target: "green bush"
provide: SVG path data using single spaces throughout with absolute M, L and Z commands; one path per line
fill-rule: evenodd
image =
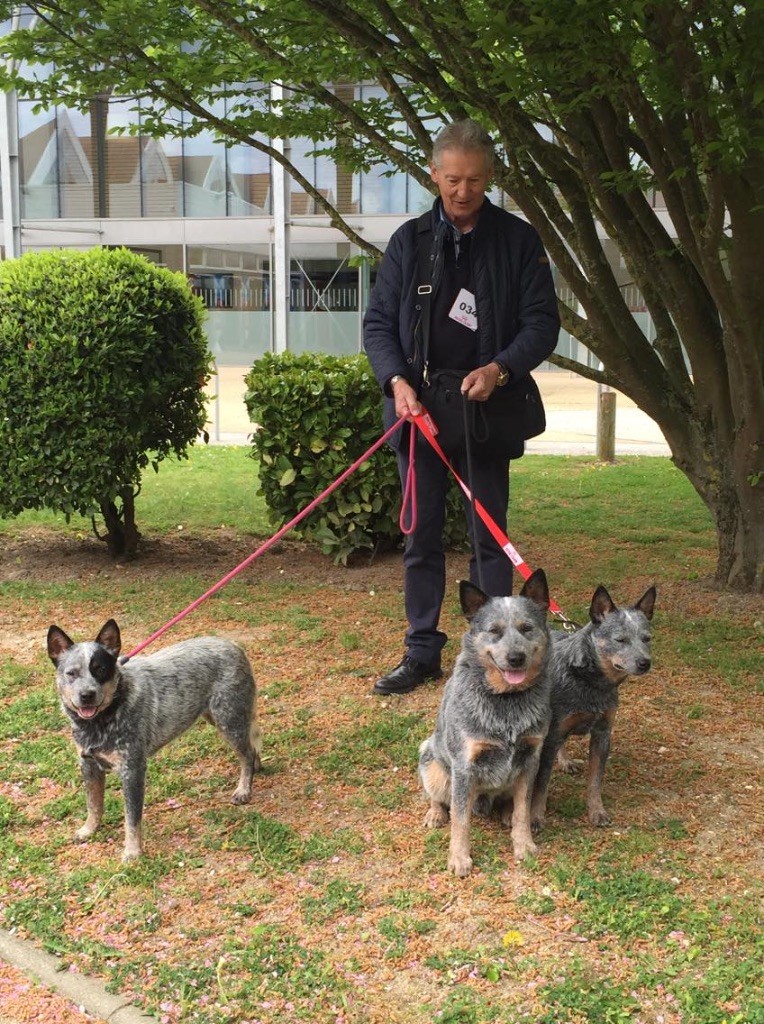
M 66 514 L 103 515 L 111 554 L 134 555 L 139 537 L 134 518 L 134 500 L 143 470 L 172 454 L 182 457 L 206 420 L 204 386 L 209 378 L 210 360 L 203 329 L 203 306 L 191 293 L 184 275 L 163 269 L 126 250 L 93 249 L 88 251 L 61 250 L 30 254 L 0 264 L 0 516 L 16 515 L 24 510 L 45 508 Z
M 382 434 L 381 393 L 365 356 L 345 357 L 287 353 L 261 357 L 246 378 L 247 390 L 245 401 L 252 422 L 258 426 L 253 435 L 253 456 L 260 464 L 260 487 L 275 526 L 291 520 L 371 446 Z M 399 516 L 401 501 L 400 485 L 394 452 L 385 444 L 301 523 L 296 531 L 344 564 L 353 552 L 389 549 L 400 542 Z M 466 528 L 460 496 L 454 487 L 450 492 L 445 541 L 451 545 L 465 542 Z

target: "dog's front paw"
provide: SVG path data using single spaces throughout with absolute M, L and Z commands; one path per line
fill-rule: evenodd
M 526 856 L 532 856 L 538 853 L 538 848 L 530 836 L 526 837 L 521 837 L 513 840 L 513 848 L 514 858 L 516 862 L 520 862 L 524 860 Z
M 251 802 L 251 791 L 248 789 L 243 789 L 237 788 L 231 796 L 231 802 L 236 805 L 243 805 Z
M 462 853 L 456 853 L 452 852 L 449 856 L 448 863 L 448 869 L 458 877 L 464 878 L 469 876 L 472 870 L 473 862 L 471 857 Z
M 588 810 L 588 819 L 591 825 L 598 827 L 605 827 L 611 824 L 611 819 L 601 804 L 599 807 L 593 807 Z
M 533 835 L 538 835 L 543 831 L 545 824 L 545 816 L 541 814 L 533 816 L 531 820 L 531 830 Z
M 125 847 L 122 854 L 121 861 L 124 864 L 132 863 L 138 860 L 142 855 L 142 851 L 141 847 L 132 847 Z
M 445 826 L 449 819 L 448 811 L 441 805 L 435 805 L 430 807 L 424 819 L 424 825 L 428 828 L 439 828 Z
M 93 826 L 86 823 L 75 832 L 74 839 L 78 842 L 85 842 L 93 836 L 96 830 L 97 826 Z

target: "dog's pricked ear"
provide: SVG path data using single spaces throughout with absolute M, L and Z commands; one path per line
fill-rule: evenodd
M 95 642 L 102 645 L 116 657 L 119 655 L 121 648 L 121 637 L 119 627 L 114 619 L 109 619 L 103 626 L 95 639 Z
M 459 587 L 460 600 L 462 611 L 469 622 L 475 615 L 491 598 L 470 581 L 462 580 Z
M 655 586 L 651 586 L 634 606 L 637 610 L 642 612 L 648 620 L 652 620 L 657 593 Z
M 549 609 L 550 599 L 547 579 L 543 569 L 536 569 L 525 583 L 520 592 L 520 596 L 529 599 L 546 611 Z
M 67 634 L 56 625 L 50 625 L 47 636 L 47 648 L 48 654 L 54 664 L 57 664 L 59 659 L 64 652 L 72 647 L 74 643 Z
M 612 600 L 607 590 L 603 585 L 599 585 L 594 593 L 589 612 L 591 621 L 596 624 L 601 623 L 607 615 L 617 611 L 617 607 Z

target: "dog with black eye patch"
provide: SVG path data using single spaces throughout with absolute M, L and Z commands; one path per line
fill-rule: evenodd
M 500 810 L 502 823 L 510 827 L 515 860 L 538 851 L 531 834 L 530 803 L 542 745 L 549 726 L 551 685 L 548 671 L 550 634 L 547 624 L 549 593 L 545 572 L 539 568 L 525 583 L 519 596 L 491 598 L 473 583 L 460 582 L 461 608 L 469 623 L 453 673 L 445 686 L 434 733 L 419 747 L 419 775 L 431 805 L 424 820 L 427 827 L 440 827 L 451 821 L 448 869 L 461 878 L 470 875 L 473 865 L 470 844 L 470 820 L 477 800 Z
M 147 761 L 155 752 L 190 728 L 200 716 L 212 723 L 236 752 L 241 766 L 238 784 L 231 798 L 234 804 L 249 803 L 254 773 L 260 766 L 261 735 L 256 712 L 256 688 L 251 666 L 243 650 L 229 640 L 210 636 L 185 640 L 150 655 L 120 663 L 121 635 L 116 621 L 109 619 L 92 642 L 75 643 L 55 624 L 48 629 L 47 651 L 56 668 L 56 679 L 61 705 L 70 721 L 86 791 L 87 819 L 75 836 L 81 842 L 93 836 L 103 817 L 106 772 L 115 771 L 121 781 L 125 804 L 125 838 L 122 861 L 131 861 L 142 854 L 142 822 Z

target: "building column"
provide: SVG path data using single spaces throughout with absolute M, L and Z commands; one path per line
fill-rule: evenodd
M 273 348 L 276 353 L 288 350 L 290 298 L 290 193 L 289 174 L 276 160 L 271 160 L 273 234 L 273 259 L 271 269 L 272 292 L 271 315 L 273 330 Z M 273 83 L 271 87 L 271 101 L 277 111 L 283 97 L 284 88 L 281 83 Z M 289 139 L 273 139 L 273 147 L 288 160 L 290 156 Z
M 14 90 L 0 96 L 0 185 L 2 189 L 3 209 L 3 242 L 6 260 L 21 255 L 20 192 L 18 148 L 18 118 L 17 95 Z

